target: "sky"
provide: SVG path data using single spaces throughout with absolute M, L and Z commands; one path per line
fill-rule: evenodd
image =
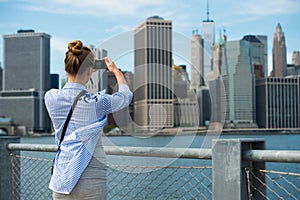
M 3 67 L 3 35 L 16 33 L 20 29 L 33 29 L 37 32 L 43 32 L 51 35 L 51 56 L 50 61 L 51 73 L 59 73 L 61 77 L 65 77 L 63 61 L 68 42 L 79 38 L 84 44 L 104 48 L 108 51 L 108 55 L 115 61 L 120 69 L 133 71 L 133 31 L 142 21 L 151 16 L 157 15 L 167 20 L 172 20 L 174 36 L 173 42 L 182 39 L 182 45 L 178 44 L 173 45 L 175 64 L 188 64 L 189 56 L 189 41 L 193 30 L 198 29 L 201 35 L 201 21 L 207 18 L 206 14 L 207 0 L 84 0 L 0 0 L 0 61 Z M 221 30 L 226 30 L 228 41 L 241 39 L 245 35 L 268 35 L 268 66 L 270 72 L 272 65 L 272 53 L 273 37 L 277 24 L 280 23 L 285 34 L 287 50 L 287 62 L 291 63 L 291 55 L 294 50 L 300 51 L 300 0 L 249 0 L 245 1 L 237 0 L 209 0 L 210 17 L 215 23 L 216 34 Z

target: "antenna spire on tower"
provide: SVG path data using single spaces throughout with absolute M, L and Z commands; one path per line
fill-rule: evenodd
M 209 0 L 207 0 L 207 21 L 209 21 Z
M 214 21 L 210 19 L 209 16 L 210 13 L 209 8 L 209 0 L 207 0 L 207 8 L 206 12 L 207 18 L 206 20 L 203 20 L 203 22 L 212 22 Z

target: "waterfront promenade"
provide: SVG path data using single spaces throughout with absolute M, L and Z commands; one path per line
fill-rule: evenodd
M 265 141 L 261 138 L 250 138 L 244 139 L 221 139 L 213 140 L 213 147 L 209 149 L 189 148 L 174 148 L 144 147 L 106 146 L 105 150 L 108 156 L 113 162 L 109 162 L 109 173 L 108 177 L 109 191 L 109 199 L 234 199 L 277 199 L 281 197 L 288 199 L 299 199 L 299 172 L 292 171 L 284 172 L 266 168 L 266 164 L 270 162 L 285 163 L 300 163 L 299 151 L 273 151 L 265 150 Z M 12 137 L 1 137 L 1 159 L 9 165 L 1 169 L 7 169 L 6 173 L 1 175 L 2 183 L 6 183 L 0 192 L 0 196 L 4 194 L 6 200 L 8 194 L 14 197 L 9 199 L 51 199 L 51 191 L 47 189 L 50 173 L 51 159 L 40 158 L 25 153 L 31 151 L 45 155 L 45 151 L 55 152 L 56 148 L 54 145 L 30 144 L 18 144 L 18 138 Z M 164 163 L 169 159 L 173 159 L 171 164 Z M 300 164 L 295 164 L 297 170 Z M 10 180 L 3 180 L 5 177 Z M 112 140 L 117 139 L 113 136 Z

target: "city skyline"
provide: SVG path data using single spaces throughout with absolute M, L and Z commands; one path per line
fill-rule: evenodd
M 80 39 L 87 45 L 92 44 L 96 46 L 118 35 L 128 31 L 133 31 L 135 26 L 140 23 L 149 16 L 158 15 L 167 20 L 173 20 L 173 30 L 183 35 L 189 40 L 193 30 L 197 29 L 201 32 L 201 22 L 206 19 L 206 1 L 185 1 L 179 0 L 175 2 L 167 0 L 157 1 L 152 2 L 133 0 L 125 4 L 121 1 L 117 0 L 113 0 L 109 2 L 100 1 L 86 1 L 84 5 L 79 1 L 62 2 L 52 1 L 37 1 L 33 0 L 23 1 L 0 0 L 0 9 L 2 14 L 1 23 L 1 34 L 14 34 L 20 29 L 33 29 L 37 32 L 44 32 L 51 35 L 51 72 L 64 75 L 63 64 L 63 59 L 67 42 L 74 39 Z M 278 22 L 280 23 L 286 38 L 287 52 L 287 62 L 292 64 L 292 52 L 300 50 L 299 41 L 300 30 L 297 27 L 297 20 L 299 17 L 300 2 L 293 0 L 262 1 L 252 0 L 245 2 L 241 2 L 234 0 L 224 2 L 210 1 L 210 19 L 214 20 L 216 32 L 225 27 L 228 41 L 242 39 L 243 35 L 255 34 L 268 35 L 268 71 L 272 71 L 272 43 L 274 31 Z M 125 62 L 120 60 L 119 64 L 122 69 L 133 71 L 133 61 Z M 0 39 L 0 61 L 3 67 L 3 38 Z M 175 59 L 176 64 L 186 64 L 182 59 Z M 108 49 L 108 55 L 110 55 L 110 49 Z M 133 42 L 133 34 L 131 39 Z

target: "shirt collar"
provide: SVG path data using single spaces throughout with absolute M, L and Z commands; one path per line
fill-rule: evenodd
M 73 82 L 68 82 L 64 85 L 63 89 L 77 89 L 86 90 L 85 86 L 79 83 Z

